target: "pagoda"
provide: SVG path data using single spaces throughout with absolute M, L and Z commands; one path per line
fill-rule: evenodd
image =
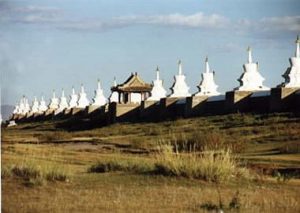
M 77 107 L 78 97 L 78 96 L 75 91 L 74 87 L 72 87 L 72 93 L 70 97 L 69 108 L 69 109 Z
M 25 98 L 24 101 L 24 114 L 31 112 L 30 111 L 30 107 L 29 102 L 27 98 Z
M 151 96 L 146 100 L 154 101 L 158 101 L 162 98 L 165 98 L 166 96 L 167 91 L 166 91 L 163 86 L 163 82 L 164 81 L 160 80 L 159 69 L 157 65 L 156 74 L 156 80 L 153 81 L 153 87 L 151 91 Z
M 13 113 L 13 115 L 18 114 L 19 110 L 19 106 L 18 101 L 14 108 Z
M 55 94 L 55 90 L 53 90 L 53 95 L 50 101 L 49 108 L 51 110 L 55 110 L 59 108 L 59 100 L 56 96 Z
M 290 63 L 291 66 L 287 69 L 285 73 L 282 75 L 285 80 L 285 81 L 282 86 L 287 88 L 300 87 L 300 46 L 300 38 L 298 34 L 296 41 L 296 46 L 295 57 L 292 57 L 289 59 Z
M 112 92 L 109 98 L 109 102 L 112 103 L 113 102 L 118 103 L 119 101 L 119 93 L 116 91 L 112 91 Z M 116 79 L 114 76 L 113 87 L 116 87 L 117 85 Z
M 30 112 L 33 113 L 38 113 L 39 111 L 39 103 L 36 97 L 34 97 L 33 105 L 32 106 Z
M 244 64 L 243 67 L 244 71 L 243 73 L 238 80 L 240 82 L 240 86 L 234 90 L 241 91 L 263 91 L 271 89 L 263 85 L 263 81 L 265 80 L 259 72 L 259 70 L 258 61 L 257 63 L 253 63 L 252 60 L 252 51 L 250 47 L 249 46 L 247 50 L 248 52 L 248 63 Z
M 59 113 L 68 108 L 69 104 L 68 106 L 67 98 L 65 96 L 64 89 L 62 89 L 62 93 L 59 104 L 59 107 L 56 113 Z
M 137 73 L 133 74 L 133 72 L 128 79 L 122 84 L 119 84 L 111 88 L 112 93 L 117 92 L 119 98 L 118 103 L 124 103 L 122 104 L 131 103 L 140 103 L 148 98 L 152 89 L 152 85 L 145 82 L 139 77 Z
M 205 62 L 205 72 L 201 74 L 202 78 L 202 79 L 198 87 L 199 88 L 199 92 L 194 95 L 197 96 L 215 96 L 220 94 L 217 90 L 218 86 L 216 84 L 214 80 L 214 75 L 215 73 L 210 71 L 210 69 L 208 61 L 208 57 L 206 57 Z
M 43 112 L 47 111 L 48 108 L 45 101 L 43 96 L 42 95 L 41 100 L 39 106 L 39 113 L 43 113 Z
M 25 113 L 26 115 L 25 110 L 25 96 L 23 96 L 20 101 L 19 107 L 18 110 L 18 114 L 24 115 Z
M 77 103 L 77 107 L 80 108 L 85 108 L 89 105 L 89 101 L 87 97 L 87 93 L 86 95 L 83 84 L 81 84 L 81 90 L 79 94 L 79 98 Z
M 191 94 L 189 92 L 189 88 L 186 83 L 185 80 L 186 77 L 185 76 L 182 71 L 182 64 L 180 59 L 178 62 L 178 76 L 177 74 L 174 78 L 175 82 L 173 84 L 171 88 L 172 94 L 171 93 L 170 97 L 177 97 L 175 98 L 191 96 Z
M 106 98 L 104 97 L 103 90 L 101 87 L 100 80 L 98 80 L 97 86 L 97 90 L 95 92 L 95 98 L 94 96 L 92 105 L 95 106 L 102 106 L 106 104 Z

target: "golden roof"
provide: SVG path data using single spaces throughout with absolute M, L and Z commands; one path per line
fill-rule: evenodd
M 143 81 L 137 73 L 133 74 L 133 72 L 130 77 L 122 84 L 118 84 L 117 86 L 110 88 L 114 91 L 116 90 L 120 91 L 135 92 L 143 92 L 148 91 L 150 92 L 152 88 L 152 85 L 147 83 Z

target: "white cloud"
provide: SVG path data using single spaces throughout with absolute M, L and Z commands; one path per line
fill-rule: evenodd
M 31 5 L 29 6 L 13 8 L 12 10 L 17 12 L 26 13 L 52 13 L 50 14 L 56 13 L 60 13 L 63 11 L 59 8 L 54 7 L 50 7 L 40 6 Z
M 223 30 L 230 31 L 237 34 L 260 33 L 287 32 L 297 33 L 300 32 L 300 16 L 267 17 L 258 20 L 244 19 L 231 20 L 228 18 L 219 14 L 205 14 L 201 12 L 187 15 L 178 13 L 175 13 L 163 15 L 152 15 L 148 16 L 138 15 L 114 17 L 106 20 L 100 18 L 76 19 L 72 17 L 67 17 L 62 9 L 54 7 L 49 7 L 33 5 L 22 7 L 17 7 L 7 3 L 4 4 L 0 2 L 0 22 L 28 24 L 34 24 L 38 26 L 48 26 L 58 28 L 63 30 L 84 31 L 93 31 L 97 32 L 139 25 L 148 26 L 159 26 L 197 29 L 212 30 Z
M 6 4 L 4 5 L 0 5 L 0 21 L 7 23 L 17 23 L 38 24 L 51 23 L 61 21 L 63 21 L 62 16 L 64 11 L 59 8 L 51 7 L 34 6 L 16 7 Z
M 272 31 L 277 30 L 281 31 L 300 32 L 300 16 L 284 16 L 282 17 L 269 17 L 261 19 L 259 23 L 261 27 L 264 31 Z
M 217 14 L 207 15 L 204 14 L 200 12 L 190 15 L 185 15 L 177 13 L 167 15 L 145 16 L 131 16 L 119 17 L 115 19 L 115 20 L 119 21 L 124 24 L 147 24 L 154 25 L 175 26 L 195 28 L 221 28 L 226 27 L 229 23 L 230 22 L 227 18 Z

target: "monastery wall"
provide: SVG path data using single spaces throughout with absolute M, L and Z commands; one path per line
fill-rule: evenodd
M 240 91 L 230 91 L 223 95 L 210 97 L 204 96 L 195 96 L 184 98 L 164 98 L 159 101 L 144 101 L 140 104 L 125 104 L 111 103 L 101 107 L 89 106 L 84 109 L 75 108 L 65 110 L 57 115 L 53 110 L 49 110 L 42 114 L 28 114 L 23 116 L 19 115 L 15 115 L 11 118 L 19 122 L 29 122 L 56 119 L 66 119 L 74 117 L 87 118 L 94 120 L 96 120 L 105 125 L 110 123 L 119 122 L 160 121 L 182 117 L 191 117 L 223 114 L 241 112 L 266 113 L 292 111 L 300 111 L 300 89 L 290 88 L 272 88 L 271 91 L 248 92 Z

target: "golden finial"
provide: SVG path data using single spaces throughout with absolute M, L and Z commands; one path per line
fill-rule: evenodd
M 206 56 L 205 61 L 206 62 L 208 62 L 208 56 Z
M 247 51 L 250 52 L 251 51 L 251 47 L 249 46 L 248 45 Z

